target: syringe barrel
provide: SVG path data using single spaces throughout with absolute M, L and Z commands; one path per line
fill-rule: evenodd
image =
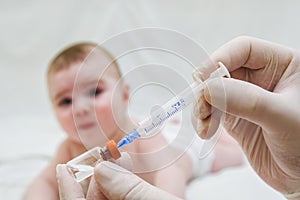
M 212 72 L 207 80 L 203 82 L 200 79 L 194 82 L 194 83 L 177 95 L 170 100 L 159 109 L 155 110 L 151 115 L 144 120 L 139 123 L 139 127 L 135 130 L 142 136 L 146 136 L 151 135 L 161 128 L 165 121 L 172 117 L 179 112 L 186 108 L 191 103 L 196 101 L 200 95 L 203 89 L 206 82 L 211 79 L 218 77 L 226 77 L 230 78 L 230 74 L 229 72 L 223 63 L 219 62 L 219 68 Z
M 139 128 L 137 128 L 137 130 L 142 136 L 146 136 L 154 134 L 155 132 L 161 128 L 165 121 L 171 118 L 179 112 L 186 108 L 191 103 L 196 101 L 198 96 L 200 92 L 203 88 L 203 82 L 199 81 L 198 81 L 196 82 L 195 82 L 187 88 L 177 95 L 170 100 L 161 107 L 152 112 L 151 115 L 144 120 L 139 123 Z
M 225 66 L 219 61 L 219 68 L 210 74 L 209 78 L 203 82 L 199 79 L 194 82 L 194 83 L 177 95 L 170 100 L 160 108 L 151 113 L 151 115 L 139 123 L 137 128 L 135 129 L 127 135 L 118 143 L 118 147 L 122 147 L 123 145 L 128 144 L 132 142 L 138 138 L 142 136 L 146 136 L 153 135 L 159 131 L 162 127 L 165 121 L 171 118 L 175 115 L 180 112 L 193 102 L 197 101 L 198 97 L 200 96 L 206 82 L 211 79 L 218 77 L 226 77 L 230 78 L 230 74 Z

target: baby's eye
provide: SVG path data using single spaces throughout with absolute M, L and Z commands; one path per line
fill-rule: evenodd
M 89 94 L 91 95 L 89 96 L 96 96 L 102 93 L 102 90 L 98 88 L 90 90 Z
M 67 106 L 71 104 L 72 104 L 72 99 L 70 98 L 66 98 L 62 99 L 61 101 L 59 101 L 58 105 L 61 106 Z

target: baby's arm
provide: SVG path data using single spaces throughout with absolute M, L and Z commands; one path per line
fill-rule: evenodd
M 27 190 L 26 194 L 25 192 L 24 200 L 32 200 L 45 199 L 53 200 L 58 199 L 58 193 L 56 181 L 54 177 L 55 177 L 55 173 L 53 173 L 53 166 L 56 165 L 52 161 L 41 173 L 32 183 Z
M 187 183 L 192 177 L 193 169 L 192 161 L 189 155 L 178 148 L 172 147 L 165 139 L 160 133 L 146 140 L 139 141 L 139 153 L 149 154 L 156 153 L 159 149 L 168 147 L 168 150 L 162 155 L 157 155 L 155 162 L 151 159 L 149 160 L 147 159 L 139 158 L 141 163 L 146 166 L 153 166 L 153 162 L 161 163 L 161 164 L 165 163 L 165 166 L 161 166 L 162 169 L 152 172 L 147 173 L 139 174 L 140 177 L 152 184 L 162 189 L 179 197 L 184 197 Z M 174 157 L 173 163 L 168 162 L 166 163 L 165 161 L 170 159 L 170 157 Z M 182 155 L 178 158 L 176 157 Z
M 60 163 L 64 163 L 69 160 L 70 160 L 70 152 L 68 144 L 69 143 L 68 141 L 64 141 L 59 147 L 56 154 L 49 164 L 38 176 L 31 184 L 27 190 L 24 197 L 24 200 L 54 200 L 59 199 L 58 192 L 58 190 L 56 178 L 56 165 Z
M 156 186 L 162 189 L 179 197 L 184 198 L 185 196 L 186 187 L 187 183 L 192 177 L 193 170 L 192 167 L 192 162 L 189 156 L 185 153 L 185 154 L 172 164 L 169 166 L 155 173 L 154 184 Z

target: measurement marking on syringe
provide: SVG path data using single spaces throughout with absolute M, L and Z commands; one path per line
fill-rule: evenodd
M 205 85 L 208 80 L 218 77 L 226 77 L 230 78 L 230 74 L 227 69 L 223 64 L 219 62 L 220 67 L 210 74 L 209 78 L 203 82 L 200 80 L 198 80 L 193 83 L 187 88 L 181 92 L 175 97 L 174 97 L 159 109 L 155 110 L 152 115 L 148 117 L 142 121 L 138 123 L 138 127 L 124 137 L 118 144 L 118 148 L 120 148 L 124 145 L 128 144 L 139 138 L 143 136 L 147 136 L 151 135 L 153 131 L 160 127 L 164 122 L 184 109 L 193 102 L 196 102 L 197 98 L 201 95 L 201 91 L 203 90 Z
M 174 110 L 170 112 L 166 112 L 166 116 L 161 116 L 161 113 L 154 117 L 157 117 L 152 119 L 158 119 L 158 121 L 153 121 L 149 126 L 144 128 L 145 133 L 147 133 L 154 129 L 154 128 L 158 127 L 165 121 L 171 117 L 178 112 L 182 110 L 186 106 L 185 102 L 183 98 L 182 98 L 174 104 L 171 105 L 171 106 Z

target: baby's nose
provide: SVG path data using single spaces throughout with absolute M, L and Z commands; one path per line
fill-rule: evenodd
M 89 112 L 91 107 L 90 103 L 84 100 L 78 100 L 74 103 L 73 104 L 73 114 L 76 116 L 81 116 L 85 115 Z

